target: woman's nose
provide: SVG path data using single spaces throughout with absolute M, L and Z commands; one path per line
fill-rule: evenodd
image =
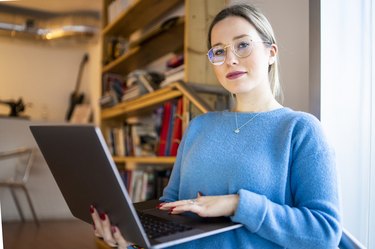
M 238 64 L 238 58 L 232 50 L 233 49 L 227 48 L 226 53 L 226 62 L 229 66 L 230 65 Z

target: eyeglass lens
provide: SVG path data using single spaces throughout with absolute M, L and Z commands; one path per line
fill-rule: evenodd
M 243 37 L 235 40 L 229 45 L 223 46 L 225 45 L 220 45 L 212 47 L 208 52 L 208 60 L 215 65 L 221 65 L 225 60 L 227 52 L 228 47 L 231 47 L 233 53 L 237 56 L 241 58 L 249 56 L 252 50 L 253 45 L 252 47 L 253 41 L 249 38 L 251 37 Z

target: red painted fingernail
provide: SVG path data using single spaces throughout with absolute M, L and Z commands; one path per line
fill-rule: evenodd
M 116 227 L 114 226 L 111 227 L 112 233 L 116 233 Z
M 106 219 L 106 214 L 104 213 L 100 213 L 100 215 L 99 215 L 101 220 L 105 221 Z
M 95 209 L 93 205 L 90 205 L 90 213 L 94 213 L 94 211 Z
M 160 203 L 155 207 L 158 208 L 162 207 L 165 203 Z
M 167 213 L 171 214 L 172 214 L 172 213 L 175 208 L 174 206 L 173 208 L 169 209 L 169 212 Z

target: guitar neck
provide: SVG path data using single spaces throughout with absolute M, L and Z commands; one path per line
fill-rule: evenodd
M 81 82 L 81 80 L 82 76 L 85 63 L 88 61 L 88 54 L 85 54 L 80 64 L 78 75 L 76 83 L 76 86 L 74 91 L 74 95 L 78 95 L 79 90 Z

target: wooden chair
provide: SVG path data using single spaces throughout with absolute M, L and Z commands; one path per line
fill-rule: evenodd
M 2 173 L 1 176 L 7 175 L 4 179 L 0 179 L 0 187 L 5 187 L 9 188 L 17 209 L 23 223 L 25 220 L 25 218 L 15 191 L 15 189 L 21 189 L 25 194 L 28 203 L 35 223 L 39 227 L 39 221 L 36 214 L 32 201 L 26 186 L 29 176 L 30 170 L 32 166 L 34 157 L 34 148 L 19 148 L 3 152 L 0 152 L 0 169 Z M 7 174 L 2 174 L 5 172 Z

